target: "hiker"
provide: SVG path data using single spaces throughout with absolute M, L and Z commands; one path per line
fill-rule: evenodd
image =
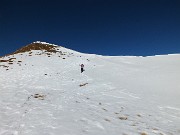
M 81 74 L 84 70 L 84 65 L 83 64 L 79 65 L 81 66 Z

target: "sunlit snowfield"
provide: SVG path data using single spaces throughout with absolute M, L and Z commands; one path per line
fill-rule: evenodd
M 77 52 L 61 47 L 56 47 L 57 53 L 49 52 L 42 50 L 35 50 L 28 52 L 20 53 L 1 58 L 0 67 L 0 135 L 179 135 L 180 133 L 180 54 L 159 56 L 143 57 L 126 57 L 120 56 L 116 57 L 108 56 L 103 56 L 91 54 L 85 54 Z M 85 71 L 81 74 L 79 65 L 83 63 L 85 66 Z M 7 62 L 1 60 L 9 60 Z

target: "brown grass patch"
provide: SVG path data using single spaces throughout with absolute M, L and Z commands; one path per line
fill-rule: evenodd
M 45 44 L 37 43 L 33 43 L 28 45 L 24 47 L 23 47 L 15 52 L 14 54 L 19 53 L 28 52 L 32 50 L 46 50 L 48 52 L 56 52 L 55 47 L 53 45 Z M 28 53 L 30 54 L 33 52 Z
M 36 43 L 32 43 L 30 44 L 25 46 L 19 49 L 13 53 L 6 55 L 7 56 L 21 53 L 28 52 L 29 52 L 29 57 L 30 55 L 31 57 L 30 53 L 31 54 L 33 53 L 30 51 L 35 50 L 45 50 L 47 52 L 56 53 L 57 52 L 56 49 L 57 47 L 52 45 L 46 44 Z M 19 55 L 24 55 L 22 54 L 21 54 Z

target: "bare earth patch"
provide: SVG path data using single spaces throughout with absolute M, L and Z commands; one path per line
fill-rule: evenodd
M 83 87 L 81 86 L 85 86 L 89 83 L 83 83 L 85 84 L 81 84 L 78 86 Z
M 39 94 L 34 94 L 33 97 L 39 99 L 40 100 L 44 100 L 44 99 L 46 96 L 47 95 Z
M 13 53 L 14 54 L 20 53 L 29 52 L 29 54 L 33 53 L 28 51 L 35 50 L 46 50 L 48 52 L 55 52 L 53 53 L 57 52 L 56 49 L 56 47 L 52 45 L 46 44 L 36 43 L 32 43 L 28 45 L 23 47 L 22 48 L 18 50 Z

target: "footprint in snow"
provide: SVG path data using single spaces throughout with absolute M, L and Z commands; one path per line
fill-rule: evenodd
M 104 108 L 101 109 L 107 112 L 108 110 Z
M 112 121 L 106 118 L 104 120 L 108 122 L 110 122 Z
M 81 103 L 78 101 L 76 101 L 76 103 Z
M 137 114 L 138 117 L 142 117 L 142 115 L 141 114 Z
M 126 116 L 121 116 L 119 117 L 118 118 L 118 119 L 123 120 L 127 120 L 129 118 Z

